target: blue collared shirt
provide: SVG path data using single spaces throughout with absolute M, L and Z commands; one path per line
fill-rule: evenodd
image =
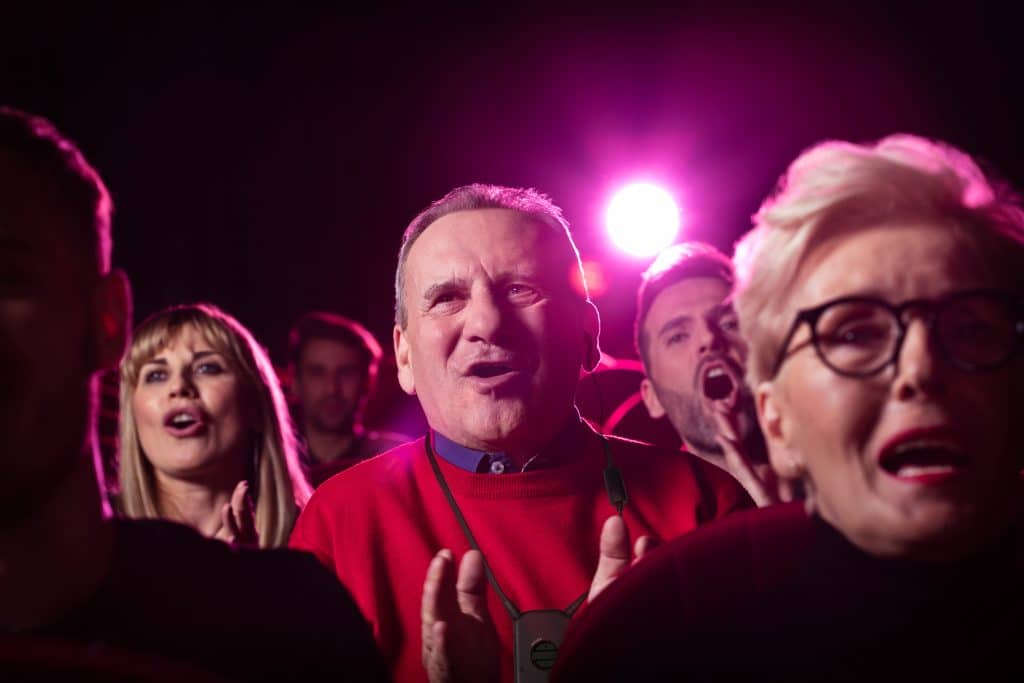
M 431 430 L 434 449 L 447 462 L 466 471 L 482 474 L 497 474 L 512 473 L 517 471 L 507 453 L 480 451 L 466 447 L 451 440 L 436 430 Z M 520 472 L 524 472 L 553 467 L 573 460 L 582 449 L 584 441 L 585 429 L 578 413 L 573 415 L 548 446 L 544 448 L 526 462 Z

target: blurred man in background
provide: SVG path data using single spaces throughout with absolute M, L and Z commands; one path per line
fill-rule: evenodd
M 368 330 L 353 320 L 328 312 L 310 312 L 300 318 L 289 332 L 289 366 L 297 412 L 297 419 L 304 441 L 302 453 L 303 465 L 311 484 L 316 487 L 328 478 L 354 464 L 406 442 L 409 438 L 400 434 L 366 430 L 363 424 L 365 409 L 376 388 L 378 371 L 382 353 L 380 346 Z

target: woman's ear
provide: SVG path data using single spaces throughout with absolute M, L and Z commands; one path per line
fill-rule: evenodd
M 778 476 L 787 479 L 802 479 L 805 471 L 802 455 L 792 444 L 791 426 L 788 420 L 784 394 L 774 382 L 766 381 L 759 384 L 755 392 L 756 405 L 758 417 L 768 450 L 770 461 Z

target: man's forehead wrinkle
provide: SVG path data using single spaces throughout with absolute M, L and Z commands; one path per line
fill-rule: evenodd
M 542 268 L 536 254 L 524 255 L 518 258 L 509 259 L 504 256 L 500 258 L 481 258 L 455 260 L 439 257 L 425 263 L 413 278 L 421 280 L 415 284 L 425 293 L 429 291 L 447 287 L 468 288 L 481 279 L 488 281 L 498 282 L 517 277 L 536 277 L 544 273 L 546 269 Z

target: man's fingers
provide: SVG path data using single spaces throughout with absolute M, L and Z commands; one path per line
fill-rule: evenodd
M 433 642 L 434 627 L 436 623 L 450 618 L 455 608 L 455 600 L 451 597 L 451 603 L 446 604 L 445 599 L 449 592 L 454 592 L 454 586 L 446 589 L 445 584 L 454 584 L 454 558 L 451 550 L 443 549 L 436 554 L 429 564 L 424 583 L 421 604 L 421 635 L 423 643 L 423 661 L 426 666 L 428 656 L 436 647 Z
M 730 418 L 721 414 L 716 414 L 714 418 L 719 431 L 716 441 L 722 449 L 726 465 L 729 471 L 739 482 L 759 507 L 769 505 L 777 501 L 777 496 L 774 490 L 774 477 L 766 479 L 758 473 L 744 451 L 743 446 L 733 436 L 736 432 Z
M 630 551 L 628 530 L 623 519 L 617 515 L 612 515 L 607 519 L 602 528 L 599 548 L 601 557 L 626 561 L 630 560 Z
M 459 610 L 464 614 L 470 615 L 482 622 L 490 621 L 486 600 L 486 591 L 487 583 L 482 554 L 476 550 L 470 550 L 464 554 L 458 570 L 458 576 L 456 584 L 456 594 Z
M 715 424 L 716 429 L 720 439 L 723 438 L 731 444 L 736 444 L 740 442 L 739 434 L 738 415 L 718 404 L 713 404 L 710 413 Z
M 431 644 L 429 648 L 424 645 L 423 661 L 430 683 L 451 683 L 451 674 L 449 660 L 446 652 L 447 644 L 447 623 L 443 621 L 438 621 L 433 623 L 429 631 L 428 637 Z
M 454 562 L 451 551 L 439 552 L 428 571 L 428 578 L 424 592 L 425 618 L 422 630 L 424 637 L 422 656 L 431 683 L 475 682 L 498 681 L 499 648 L 497 636 L 486 605 L 487 582 L 483 559 L 479 551 L 471 550 L 464 554 L 459 564 L 456 579 Z M 431 610 L 430 600 L 435 602 L 434 617 L 428 627 L 427 623 Z M 436 596 L 431 599 L 432 584 L 437 586 Z
M 598 565 L 593 578 L 588 598 L 592 600 L 626 568 L 630 565 L 631 557 L 628 532 L 624 520 L 617 515 L 612 515 L 605 523 L 602 529 L 599 546 L 600 551 Z
M 779 478 L 776 474 L 778 484 L 779 498 L 781 502 L 791 502 L 797 499 L 797 495 L 796 486 L 794 482 L 788 479 Z
M 750 461 L 739 438 L 739 429 L 735 422 L 736 416 L 717 411 L 712 414 L 718 433 L 716 440 L 721 448 L 729 472 L 744 488 L 758 507 L 770 505 L 778 500 L 775 488 L 775 479 L 771 475 L 766 479 L 754 466 Z
M 637 562 L 652 550 L 660 545 L 660 540 L 652 536 L 645 535 L 639 537 L 634 545 L 634 553 L 635 557 L 633 563 Z
M 448 600 L 449 597 L 454 598 L 454 558 L 452 552 L 448 549 L 442 549 L 434 557 L 429 564 L 424 584 L 421 614 L 424 621 L 446 620 L 452 616 L 452 607 L 455 603 L 454 599 Z

